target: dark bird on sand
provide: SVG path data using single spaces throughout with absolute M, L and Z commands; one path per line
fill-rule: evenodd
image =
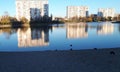
M 69 45 L 72 47 L 72 44 Z
M 97 48 L 94 48 L 94 50 L 97 50 Z
M 115 55 L 115 52 L 114 51 L 110 51 L 111 56 L 112 55 Z
M 71 47 L 70 51 L 74 50 L 72 49 Z
M 54 51 L 59 51 L 57 49 Z

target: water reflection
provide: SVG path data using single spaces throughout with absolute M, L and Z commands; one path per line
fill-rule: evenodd
M 25 28 L 23 29 L 19 28 L 17 32 L 18 34 L 18 47 L 29 47 L 42 46 L 48 46 L 49 44 L 49 29 L 45 28 L 47 29 L 41 28 Z
M 0 30 L 0 35 L 3 33 L 1 29 Z
M 88 37 L 88 27 L 86 23 L 74 23 L 72 24 L 66 24 L 66 34 L 68 39 L 75 38 L 83 38 Z
M 66 35 L 68 39 L 75 38 L 84 38 L 88 37 L 88 29 L 91 29 L 92 28 L 97 30 L 97 34 L 99 35 L 103 35 L 112 34 L 114 31 L 114 25 L 112 23 L 106 22 L 105 23 L 101 23 L 96 25 L 94 25 L 83 23 L 74 23 L 70 24 L 72 23 L 66 24 Z
M 8 39 L 9 39 L 12 34 L 16 33 L 17 29 L 15 27 L 14 29 L 10 28 L 1 28 L 0 31 L 0 35 L 3 34 L 7 40 Z
M 118 30 L 119 28 L 119 33 L 120 31 L 120 24 Z
M 112 34 L 114 31 L 114 25 L 110 23 L 106 23 L 104 24 L 100 25 L 102 24 L 98 25 L 97 30 L 97 34 L 99 35 L 103 35 Z
M 35 50 L 53 50 L 57 48 L 61 50 L 62 49 L 68 49 L 69 44 L 72 44 L 74 47 L 74 49 L 92 48 L 97 48 L 102 47 L 100 48 L 120 46 L 120 29 L 120 25 L 116 24 L 113 24 L 106 22 L 101 23 L 97 22 L 92 22 L 90 23 L 77 23 L 59 24 L 55 24 L 44 26 L 40 26 L 36 28 L 37 27 L 15 28 L 0 28 L 0 40 L 2 44 L 0 48 L 0 50 L 7 50 L 5 49 L 12 51 L 9 47 L 10 46 L 15 50 L 34 50 L 34 48 L 36 48 Z M 107 35 L 108 36 L 105 36 L 103 35 Z M 29 48 L 31 49 L 26 49 Z M 85 39 L 82 39 L 83 38 Z

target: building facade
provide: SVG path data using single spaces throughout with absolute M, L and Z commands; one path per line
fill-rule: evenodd
M 85 17 L 89 16 L 88 10 L 90 9 L 86 6 L 68 6 L 67 9 L 67 18 L 78 17 Z
M 98 11 L 98 16 L 101 17 L 114 17 L 115 13 L 115 9 L 113 8 L 99 8 Z
M 27 21 L 35 20 L 39 19 L 44 16 L 48 16 L 49 12 L 48 14 L 48 8 L 49 8 L 48 4 L 48 0 L 16 0 L 16 17 L 19 21 L 22 17 L 26 17 L 25 18 L 29 20 Z

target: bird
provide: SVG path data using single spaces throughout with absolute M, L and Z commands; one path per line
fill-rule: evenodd
M 69 45 L 72 47 L 72 44 Z
M 94 48 L 94 50 L 97 50 L 97 48 Z
M 54 51 L 59 51 L 57 49 Z
M 72 51 L 72 48 L 69 50 Z
M 111 56 L 112 55 L 115 55 L 115 52 L 114 51 L 110 51 Z

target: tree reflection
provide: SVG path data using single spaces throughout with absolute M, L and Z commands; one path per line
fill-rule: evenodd
M 0 34 L 4 34 L 7 40 L 8 39 L 9 39 L 11 35 L 17 32 L 17 29 L 15 28 L 1 28 L 0 30 Z

